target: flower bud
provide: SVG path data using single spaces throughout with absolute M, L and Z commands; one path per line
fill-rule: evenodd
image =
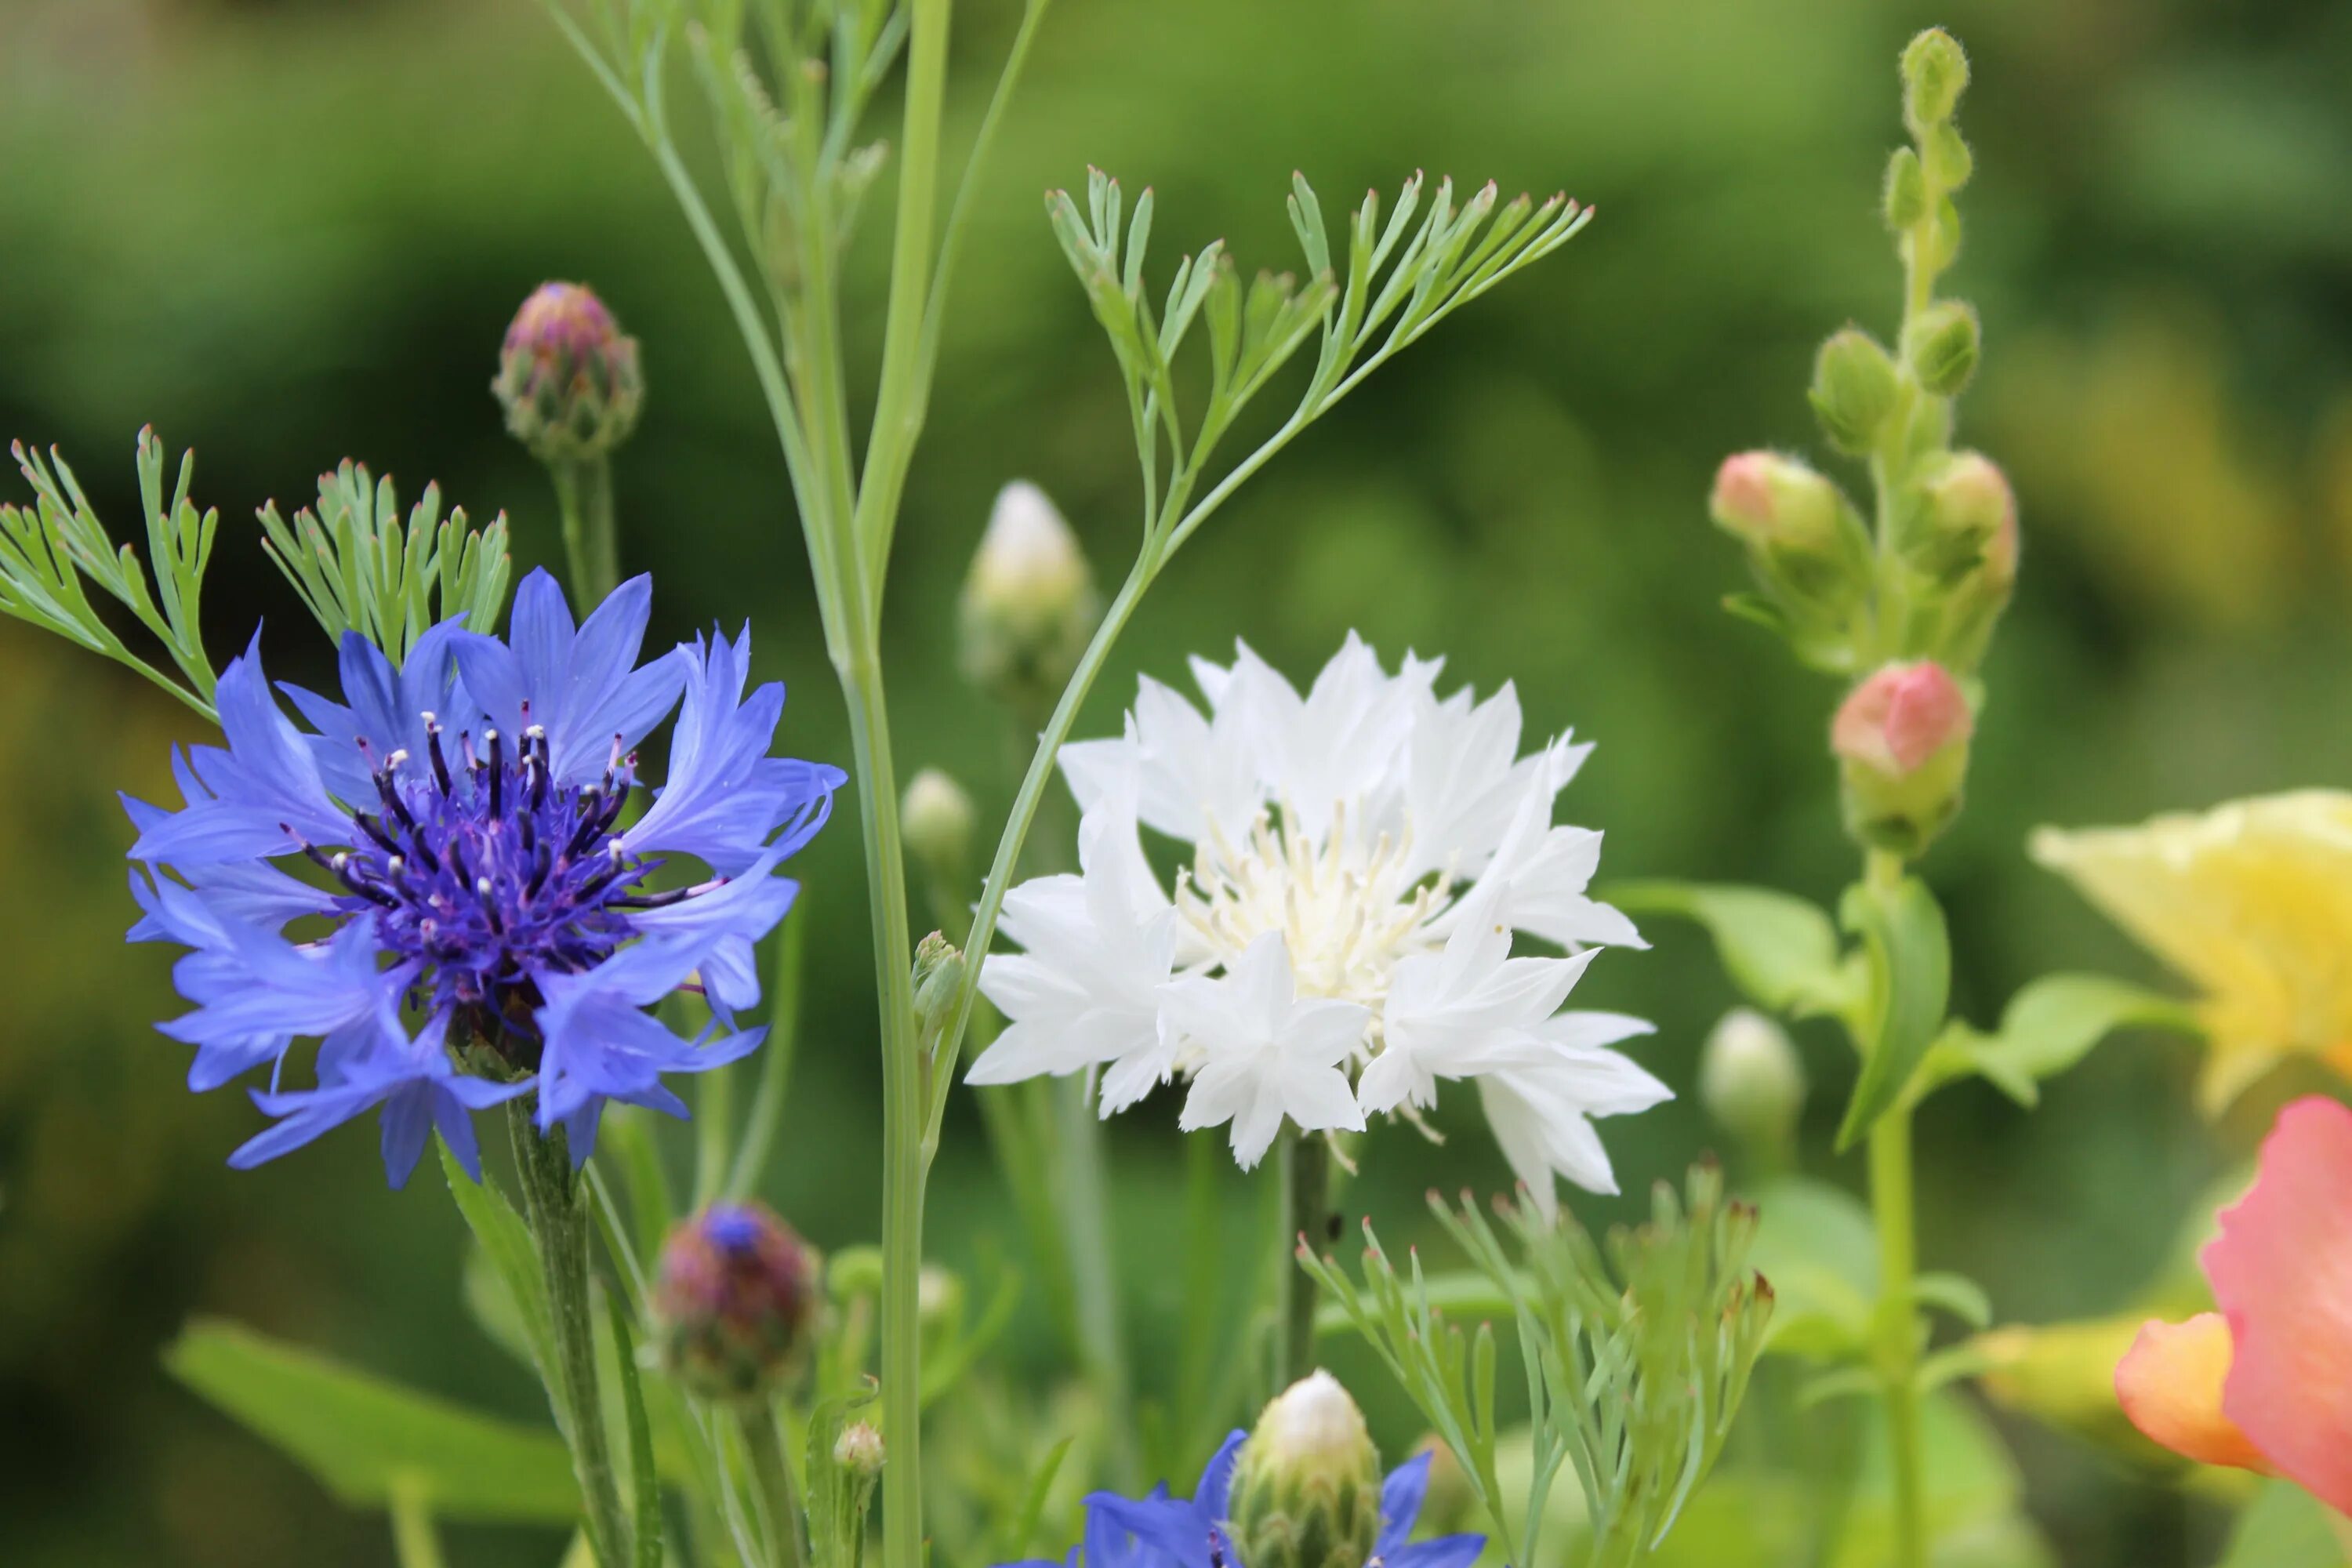
M 1727 1013 L 1707 1037 L 1697 1071 L 1700 1100 L 1711 1117 L 1742 1142 L 1761 1163 L 1779 1164 L 1791 1145 L 1807 1091 L 1803 1067 L 1787 1033 L 1775 1020 L 1744 1006 Z
M 757 1202 L 713 1204 L 675 1229 L 663 1246 L 652 1303 L 664 1364 L 682 1387 L 705 1399 L 725 1402 L 761 1401 L 797 1369 L 813 1337 L 817 1314 L 819 1263 L 814 1252 L 779 1217 Z
M 870 1479 L 881 1473 L 885 1461 L 884 1441 L 878 1430 L 868 1422 L 857 1421 L 845 1425 L 834 1444 L 833 1456 L 835 1464 L 854 1476 Z
M 1962 450 L 1939 462 L 1920 485 L 1927 528 L 1937 536 L 1954 541 L 1966 548 L 1965 563 L 1978 567 L 2005 592 L 2015 582 L 2019 548 L 2017 510 L 2013 493 L 2001 469 L 1979 453 Z
M 1799 460 L 1768 451 L 1749 451 L 1727 457 L 1719 468 L 1710 499 L 1710 514 L 1720 527 L 1755 546 L 1772 545 L 1826 552 L 1835 543 L 1843 499 L 1835 484 Z
M 1883 213 L 1889 227 L 1899 232 L 1912 227 L 1927 216 L 1927 192 L 1922 164 L 1916 151 L 1907 146 L 1897 149 L 1889 158 L 1883 193 Z
M 1958 396 L 1972 376 L 1979 359 L 1980 330 L 1976 311 L 1965 302 L 1946 300 L 1930 306 L 1911 321 L 1904 333 L 1904 358 L 1923 388 L 1937 397 Z
M 1973 173 L 1973 154 L 1955 125 L 1948 121 L 1926 129 L 1923 137 L 1925 168 L 1940 190 L 1948 193 L 1959 189 L 1969 182 Z
M 1085 556 L 1068 525 L 1043 491 L 1026 481 L 1013 481 L 1000 492 L 963 587 L 959 611 L 962 667 L 968 679 L 1016 708 L 1040 708 L 1055 700 L 1083 652 L 1101 613 L 1101 603 Z
M 1229 1505 L 1235 1555 L 1251 1568 L 1364 1568 L 1378 1542 L 1382 1480 L 1378 1455 L 1358 1405 L 1337 1380 L 1319 1369 L 1277 1395 L 1266 1406 L 1237 1457 Z
M 522 305 L 507 331 L 493 390 L 505 410 L 509 430 L 544 463 L 582 461 L 606 455 L 632 434 L 644 396 L 636 341 L 622 333 L 613 315 L 594 293 L 583 285 L 551 281 L 540 287 Z
M 1897 393 L 1896 368 L 1884 348 L 1861 329 L 1850 327 L 1834 333 L 1822 343 L 1816 359 L 1809 397 L 1823 432 L 1834 446 L 1853 455 L 1867 455 L 1874 448 L 1894 408 Z
M 961 951 L 937 930 L 924 937 L 917 945 L 912 966 L 912 994 L 919 1037 L 927 1043 L 936 1039 L 961 990 L 965 975 L 965 963 Z
M 1832 726 L 1832 749 L 1840 759 L 1848 829 L 1865 844 L 1912 858 L 1916 856 L 1958 810 L 1973 719 L 1968 700 L 1949 672 L 1934 661 L 1886 665 L 1854 688 L 1841 705 Z
M 971 798 L 951 776 L 934 767 L 919 771 L 905 791 L 900 808 L 901 833 L 908 851 L 936 881 L 951 886 L 961 885 L 967 868 L 975 816 Z
M 1466 1470 L 1442 1437 L 1433 1432 L 1424 1436 L 1415 1448 L 1416 1455 L 1425 1453 L 1430 1457 L 1423 1505 L 1418 1517 L 1419 1529 L 1434 1536 L 1475 1530 L 1480 1506 L 1477 1490 Z
M 1899 65 L 1905 90 L 1905 118 L 1915 133 L 1950 119 L 1970 78 L 1967 57 L 1957 40 L 1943 29 L 1932 27 L 1918 34 L 1905 49 Z

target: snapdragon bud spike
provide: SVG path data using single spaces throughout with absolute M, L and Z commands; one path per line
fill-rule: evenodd
M 701 1398 L 722 1403 L 762 1403 L 803 1364 L 816 1327 L 821 1273 L 819 1259 L 792 1227 L 764 1205 L 753 1202 L 716 1204 L 679 1226 L 664 1243 L 652 1302 L 664 1364 L 682 1386 Z

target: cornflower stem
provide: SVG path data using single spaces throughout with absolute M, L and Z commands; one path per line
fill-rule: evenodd
M 1085 1075 L 1072 1075 L 1051 1084 L 1061 1163 L 1058 1206 L 1073 1277 L 1074 1311 L 1080 1357 L 1102 1406 L 1113 1468 L 1131 1473 L 1135 1460 L 1127 1360 L 1119 1316 L 1108 1205 L 1108 1178 L 1101 1130 Z
M 1276 1393 L 1309 1375 L 1316 1368 L 1316 1315 L 1318 1289 L 1313 1278 L 1289 1258 L 1302 1234 L 1319 1227 L 1329 1205 L 1330 1152 L 1326 1138 L 1286 1128 L 1278 1142 L 1276 1179 L 1281 1188 L 1282 1232 L 1274 1238 L 1279 1308 L 1276 1331 L 1279 1336 L 1274 1366 Z
M 600 456 L 581 460 L 557 459 L 549 465 L 558 499 L 562 533 L 572 586 L 588 608 L 599 603 L 618 585 L 617 542 L 610 457 Z
M 1883 1381 L 1895 1500 L 1895 1568 L 1925 1568 L 1927 1554 L 1919 1405 L 1916 1383 L 1919 1340 L 1914 1294 L 1916 1257 L 1911 1107 L 1900 1101 L 1874 1126 L 1868 1140 L 1871 1197 L 1880 1262 L 1877 1362 Z M 1864 879 L 1873 889 L 1890 891 L 1906 875 L 1902 858 L 1885 850 L 1871 850 L 1865 859 Z
M 809 1568 L 810 1555 L 800 1494 L 780 1439 L 776 1413 L 764 1404 L 739 1408 L 737 1419 L 754 1481 L 754 1496 L 768 1548 L 771 1568 Z
M 589 1267 L 589 1220 L 584 1184 L 572 1171 L 566 1137 L 561 1127 L 542 1135 L 533 1122 L 534 1095 L 509 1101 L 509 1129 L 525 1205 L 525 1216 L 536 1247 L 547 1293 L 554 1356 L 553 1376 L 593 1547 L 606 1568 L 618 1568 L 631 1562 L 629 1522 L 620 1495 L 599 1388 Z
M 395 1486 L 388 1502 L 397 1568 L 444 1568 L 445 1561 L 432 1514 L 423 1497 L 414 1489 Z

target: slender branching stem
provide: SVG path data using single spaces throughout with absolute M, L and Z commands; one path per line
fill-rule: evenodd
M 764 1405 L 747 1405 L 736 1413 L 754 1484 L 753 1491 L 772 1568 L 809 1568 L 811 1560 L 803 1502 L 780 1437 L 776 1412 Z

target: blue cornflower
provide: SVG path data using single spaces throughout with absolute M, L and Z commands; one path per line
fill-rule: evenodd
M 1236 1554 L 1226 1525 L 1236 1457 L 1248 1434 L 1237 1429 L 1229 1435 L 1207 1465 L 1192 1500 L 1172 1499 L 1163 1484 L 1138 1500 L 1098 1491 L 1086 1498 L 1087 1516 L 1081 1542 L 1070 1551 L 1065 1564 L 1039 1559 L 1004 1568 L 1249 1568 Z M 1483 1534 L 1454 1534 L 1412 1544 L 1410 1538 L 1424 1500 L 1432 1455 L 1423 1451 L 1389 1473 L 1382 1487 L 1380 1532 L 1371 1563 L 1385 1568 L 1469 1568 L 1486 1544 Z
M 387 1176 L 396 1187 L 413 1168 L 433 1127 L 469 1172 L 479 1173 L 469 1113 L 537 1087 L 540 1127 L 565 1126 L 575 1163 L 592 1151 L 603 1104 L 616 1100 L 685 1114 L 660 1076 L 721 1066 L 757 1047 L 761 1030 L 682 1039 L 643 1010 L 678 988 L 699 987 L 722 1026 L 760 999 L 752 946 L 785 915 L 798 886 L 776 869 L 824 823 L 841 770 L 766 755 L 784 703 L 781 684 L 746 693 L 750 637 L 698 639 L 639 666 L 650 579 L 627 582 L 578 626 L 555 581 L 538 571 L 520 585 L 504 641 L 449 621 L 425 631 L 399 668 L 362 636 L 346 634 L 339 649 L 342 701 L 285 687 L 312 731 L 299 730 L 274 700 L 255 644 L 220 676 L 216 701 L 226 745 L 173 754 L 180 810 L 124 799 L 136 828 L 131 888 L 144 912 L 130 939 L 184 944 L 173 980 L 195 1010 L 161 1027 L 195 1048 L 190 1087 L 204 1090 L 265 1066 L 273 1081 L 255 1100 L 278 1123 L 236 1151 L 231 1163 L 249 1167 L 380 1106 Z M 665 784 L 633 825 L 623 822 L 637 783 L 635 745 L 684 698 Z M 286 1057 L 297 1038 L 320 1039 L 315 1089 L 280 1089 Z M 674 858 L 701 862 L 708 879 L 656 892 L 646 879 Z M 329 888 L 295 878 L 276 864 L 302 857 L 326 871 Z

